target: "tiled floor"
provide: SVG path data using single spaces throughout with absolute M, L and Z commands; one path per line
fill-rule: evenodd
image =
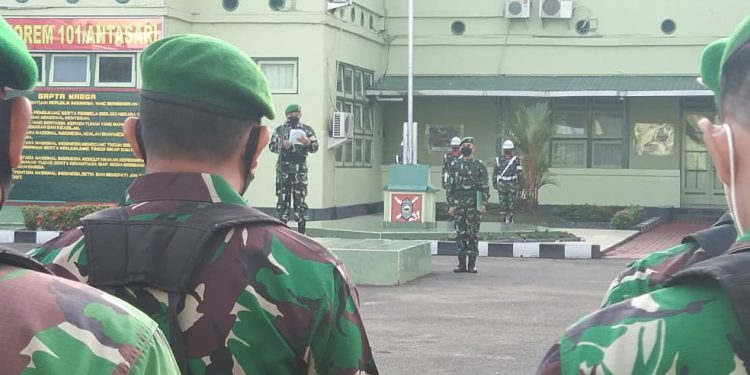
M 669 222 L 660 225 L 652 230 L 639 236 L 633 240 L 622 245 L 609 252 L 605 257 L 610 258 L 639 259 L 655 251 L 666 249 L 675 245 L 679 244 L 684 236 L 691 233 L 708 227 L 713 224 L 709 222 Z

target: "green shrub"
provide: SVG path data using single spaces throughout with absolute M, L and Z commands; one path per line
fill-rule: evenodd
M 38 230 L 65 231 L 73 229 L 80 225 L 80 219 L 89 214 L 103 209 L 109 207 L 102 205 L 79 205 L 81 206 L 50 207 L 26 206 L 21 209 L 25 226 L 30 230 Z
M 614 214 L 610 222 L 613 228 L 618 229 L 631 229 L 635 225 L 642 221 L 646 210 L 639 206 L 632 206 L 621 210 Z
M 620 206 L 601 206 L 585 204 L 586 205 L 570 205 L 557 207 L 553 210 L 553 214 L 563 219 L 575 222 L 609 222 L 613 215 L 624 208 Z

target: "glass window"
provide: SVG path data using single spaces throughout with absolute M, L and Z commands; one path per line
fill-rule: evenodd
M 622 142 L 594 141 L 592 144 L 592 167 L 596 168 L 609 167 L 619 168 L 622 167 L 623 161 L 623 154 L 624 148 Z
M 339 112 L 341 112 L 343 108 L 343 102 L 339 101 L 337 101 L 336 104 L 336 110 Z
M 355 108 L 354 113 L 354 118 L 355 132 L 361 134 L 363 131 L 363 109 L 361 104 L 356 104 L 354 108 Z
M 354 82 L 354 88 L 355 96 L 359 98 L 363 97 L 364 95 L 363 80 L 363 75 L 361 71 L 355 71 Z
M 342 166 L 343 164 L 343 156 L 344 146 L 346 145 L 344 145 L 337 147 L 335 150 L 335 157 L 336 165 L 338 166 Z
M 364 142 L 364 161 L 365 165 L 370 166 L 372 163 L 372 144 L 373 142 L 371 138 L 367 138 Z
M 353 113 L 354 113 L 353 104 L 351 103 L 344 103 L 344 112 Z
M 371 105 L 367 105 L 366 104 L 365 109 L 363 116 L 363 124 L 364 132 L 368 134 L 372 134 L 373 131 L 372 126 L 372 107 Z
M 613 96 L 615 97 L 596 97 L 593 99 L 595 104 L 605 106 L 621 106 L 622 102 L 622 101 L 619 97 Z
M 355 164 L 359 166 L 363 165 L 364 161 L 364 155 L 363 157 L 364 149 L 364 142 L 363 144 L 364 139 L 360 138 L 356 138 L 354 141 L 355 148 L 354 146 L 355 153 L 354 151 L 355 157 Z
M 337 74 L 337 93 L 341 94 L 345 93 L 344 92 L 343 86 L 344 88 L 343 80 L 344 74 L 344 70 L 343 66 L 339 65 L 338 67 Z
M 354 162 L 354 143 L 355 142 L 351 141 L 344 144 L 345 149 L 344 150 L 344 158 L 345 156 L 344 165 L 347 166 L 353 166 Z
M 134 56 L 99 55 L 97 58 L 97 73 L 96 86 L 135 86 L 135 60 Z
M 45 81 L 46 75 L 46 60 L 44 55 L 31 55 L 36 64 L 38 77 L 37 84 L 39 86 L 45 85 L 46 79 Z
M 350 68 L 345 68 L 344 71 L 344 94 L 347 96 L 352 96 L 353 94 L 353 89 L 354 91 L 353 84 L 354 81 L 353 76 L 353 70 Z
M 56 86 L 90 86 L 89 55 L 53 55 L 52 60 L 51 85 Z
M 556 132 L 556 136 L 561 137 L 586 137 L 586 115 L 582 112 L 556 112 L 552 114 L 552 119 Z
M 582 106 L 586 105 L 586 97 L 566 97 L 564 98 L 557 98 L 553 99 L 552 105 L 557 107 L 558 106 Z
M 364 76 L 364 85 L 365 90 L 369 89 L 372 85 L 373 81 L 373 75 L 370 73 L 365 73 Z
M 297 93 L 297 61 L 259 61 L 259 66 L 266 76 L 272 93 Z
M 556 167 L 573 167 L 586 168 L 586 141 L 552 141 L 552 165 Z
M 625 122 L 623 114 L 620 112 L 609 112 L 605 113 L 595 113 L 593 120 L 592 136 L 600 138 L 623 138 L 623 130 L 625 127 Z

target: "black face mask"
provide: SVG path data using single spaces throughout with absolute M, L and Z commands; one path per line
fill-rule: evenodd
M 10 141 L 11 116 L 12 108 L 12 100 L 0 100 L 0 185 L 2 186 L 3 198 L 1 205 L 5 202 L 10 194 L 13 185 L 12 180 L 12 169 L 10 163 L 9 151 Z
M 462 148 L 461 149 L 461 153 L 462 155 L 467 157 L 471 155 L 473 153 L 473 149 L 466 147 Z
M 294 126 L 295 124 L 296 126 L 299 122 L 299 118 L 298 118 L 294 116 L 290 116 L 289 118 L 288 116 L 288 123 Z

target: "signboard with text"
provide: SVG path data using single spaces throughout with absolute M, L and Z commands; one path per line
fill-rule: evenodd
M 155 41 L 161 38 L 163 31 L 163 20 L 159 18 L 47 18 L 43 17 L 33 18 L 7 17 L 6 19 L 11 26 L 21 37 L 31 51 L 139 51 Z
M 135 116 L 137 111 L 137 92 L 36 92 L 31 99 L 34 107 L 32 122 L 29 129 L 22 163 L 14 175 L 15 185 L 10 198 L 14 200 L 82 202 L 115 202 L 121 199 L 125 190 L 133 179 L 144 172 L 142 161 L 134 157 L 122 133 L 123 120 L 130 116 Z

